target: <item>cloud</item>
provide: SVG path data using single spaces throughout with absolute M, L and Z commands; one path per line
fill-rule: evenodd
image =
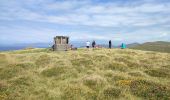
M 164 33 L 160 34 L 160 37 L 164 37 L 168 36 L 168 33 Z
M 117 0 L 111 1 L 93 0 L 86 0 L 82 1 L 78 0 L 14 0 L 10 0 L 10 2 L 6 0 L 0 0 L 0 22 L 1 20 L 0 28 L 2 29 L 0 33 L 1 36 L 0 41 L 6 39 L 12 34 L 14 34 L 12 40 L 19 40 L 26 41 L 30 40 L 38 42 L 49 41 L 55 34 L 53 33 L 60 33 L 64 35 L 68 35 L 72 37 L 72 39 L 76 40 L 89 39 L 96 39 L 107 40 L 113 37 L 115 41 L 137 41 L 144 42 L 142 41 L 165 39 L 166 41 L 169 36 L 170 16 L 170 2 L 167 0 L 138 0 L 134 1 L 130 0 Z M 22 39 L 18 39 L 22 37 L 29 37 Z M 13 28 L 9 27 L 11 24 L 12 23 Z M 39 39 L 36 37 L 41 37 Z M 26 24 L 31 23 L 28 25 Z
M 167 9 L 170 9 L 170 4 L 145 4 L 130 6 L 131 5 L 122 6 L 110 3 L 96 5 L 90 2 L 73 1 L 69 1 L 43 2 L 40 0 L 38 4 L 31 3 L 27 3 L 31 5 L 26 5 L 26 7 L 22 6 L 22 3 L 16 4 L 18 3 L 9 4 L 12 5 L 4 10 L 6 11 L 2 11 L 0 19 L 9 19 L 13 20 L 20 19 L 24 20 L 41 21 L 53 23 L 77 25 L 101 26 L 106 26 L 110 27 L 115 26 L 125 26 L 129 25 L 136 26 L 151 26 L 156 24 L 160 24 L 160 22 L 164 17 L 164 15 L 168 13 L 169 17 L 170 15 L 170 11 Z M 33 6 L 33 10 L 31 8 L 27 8 L 27 6 Z M 153 15 L 155 16 L 151 16 L 152 13 L 159 13 Z M 164 18 L 165 22 L 170 21 L 170 19 L 165 20 Z M 15 5 L 20 5 L 16 8 Z M 31 0 L 31 2 L 36 2 L 33 0 Z M 36 8 L 34 6 L 39 6 L 41 6 Z M 11 7 L 15 7 L 11 9 L 10 7 Z M 0 8 L 3 9 L 4 7 Z M 157 20 L 152 20 L 155 19 Z

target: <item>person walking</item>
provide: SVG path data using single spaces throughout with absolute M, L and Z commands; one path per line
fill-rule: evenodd
M 88 40 L 86 43 L 86 48 L 89 48 L 90 46 L 90 42 Z
M 92 46 L 94 50 L 96 44 L 94 40 L 93 39 Z
M 110 39 L 109 41 L 109 47 L 111 50 L 112 47 L 112 43 Z

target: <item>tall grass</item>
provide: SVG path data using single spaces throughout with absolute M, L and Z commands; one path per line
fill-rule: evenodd
M 136 50 L 126 49 L 123 50 L 119 49 L 102 49 L 90 50 L 82 49 L 75 51 L 57 51 L 53 52 L 47 49 L 26 49 L 28 50 L 23 50 L 3 52 L 0 53 L 0 100 L 112 100 L 117 99 L 121 100 L 124 99 L 129 100 L 140 99 L 163 100 L 169 100 L 170 98 L 170 53 L 149 52 Z

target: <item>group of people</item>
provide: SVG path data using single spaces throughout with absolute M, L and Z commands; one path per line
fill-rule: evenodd
M 90 48 L 90 45 L 92 45 L 92 48 L 96 48 L 96 43 L 93 39 L 92 44 L 88 41 L 86 43 L 86 48 Z M 113 41 L 109 40 L 109 47 L 111 50 L 112 46 L 112 42 Z M 123 42 L 121 45 L 122 50 L 123 49 L 127 48 L 126 47 L 126 46 Z
M 96 48 L 96 42 L 93 40 L 92 44 L 92 48 Z M 90 44 L 91 44 L 88 40 L 86 43 L 86 48 L 90 48 Z

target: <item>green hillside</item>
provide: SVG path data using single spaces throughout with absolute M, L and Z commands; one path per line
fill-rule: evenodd
M 136 45 L 138 46 L 129 47 L 132 49 L 144 50 L 151 51 L 165 52 L 170 53 L 170 42 L 156 41 L 158 42 L 149 42 L 142 44 Z
M 46 49 L 32 49 L 28 50 L 24 50 L 5 52 L 0 52 L 0 100 L 115 100 L 149 100 L 147 99 L 156 100 L 170 100 L 170 53 L 163 53 L 142 51 L 138 50 L 124 49 L 99 49 L 93 50 L 79 49 L 76 51 L 67 51 L 53 52 Z

